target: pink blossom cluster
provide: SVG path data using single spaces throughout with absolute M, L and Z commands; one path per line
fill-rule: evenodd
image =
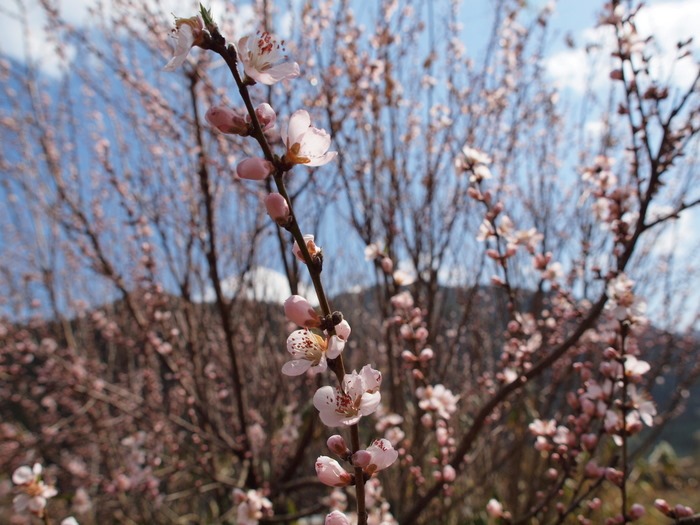
M 236 488 L 233 492 L 233 500 L 236 507 L 236 523 L 242 525 L 257 525 L 262 518 L 273 516 L 273 511 L 272 502 L 262 495 L 261 491 L 257 490 L 250 490 L 246 491 Z
M 631 186 L 621 185 L 613 170 L 615 159 L 600 155 L 595 157 L 592 165 L 583 167 L 581 171 L 581 178 L 588 186 L 587 192 L 582 195 L 581 200 L 590 196 L 593 200 L 593 211 L 602 228 L 609 230 L 614 234 L 617 242 L 625 242 L 634 230 L 638 217 L 638 213 L 632 209 L 635 193 Z

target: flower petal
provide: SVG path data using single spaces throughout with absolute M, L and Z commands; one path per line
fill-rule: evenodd
M 293 144 L 301 142 L 301 138 L 308 130 L 311 123 L 309 113 L 305 110 L 301 109 L 293 113 L 290 119 L 287 134 L 287 147 L 290 148 Z
M 308 371 L 311 366 L 311 362 L 307 360 L 303 359 L 295 359 L 285 363 L 282 368 L 282 373 L 289 376 L 298 376 L 303 374 Z

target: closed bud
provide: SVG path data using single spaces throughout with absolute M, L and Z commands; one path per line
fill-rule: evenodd
M 639 519 L 643 516 L 644 516 L 646 512 L 644 507 L 640 504 L 636 503 L 631 506 L 629 513 L 629 517 L 634 521 L 635 521 Z
M 392 274 L 394 266 L 393 262 L 391 258 L 385 256 L 381 259 L 381 263 L 380 264 L 382 269 L 385 274 L 390 275 Z
M 275 125 L 276 121 L 276 114 L 273 108 L 267 103 L 263 103 L 258 106 L 255 110 L 256 116 L 264 132 L 269 130 Z
M 342 436 L 338 435 L 332 435 L 327 441 L 327 446 L 329 450 L 340 457 L 344 458 L 348 455 L 349 450 Z
M 353 466 L 361 468 L 367 467 L 372 459 L 371 453 L 366 450 L 359 450 L 352 455 L 352 462 Z
M 314 328 L 320 326 L 320 318 L 314 309 L 306 299 L 298 295 L 292 295 L 284 303 L 285 316 L 292 322 L 300 326 L 307 328 Z
M 243 160 L 238 164 L 236 169 L 237 175 L 241 178 L 249 180 L 263 180 L 269 176 L 274 170 L 274 165 L 265 159 L 257 157 L 250 158 L 247 158 Z
M 449 483 L 453 482 L 456 478 L 456 471 L 451 465 L 447 465 L 443 468 L 442 473 L 442 478 L 444 482 L 448 482 Z
M 226 134 L 234 134 L 244 136 L 249 135 L 249 124 L 247 118 L 247 114 L 242 110 L 235 108 L 231 108 L 224 106 L 214 106 L 207 111 L 205 118 L 210 125 L 214 127 L 219 131 Z
M 656 499 L 654 502 L 654 507 L 662 513 L 666 515 L 669 515 L 671 511 L 670 505 L 664 500 L 662 499 Z
M 265 197 L 264 201 L 268 215 L 280 226 L 284 226 L 289 223 L 291 216 L 288 204 L 285 198 L 280 193 L 270 193 Z
M 351 332 L 351 328 L 349 324 L 346 320 L 343 320 L 335 326 L 335 332 L 338 337 L 343 341 L 347 341 L 349 337 Z

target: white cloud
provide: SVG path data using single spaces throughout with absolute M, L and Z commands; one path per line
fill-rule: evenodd
M 658 255 L 664 256 L 672 253 L 679 257 L 689 256 L 693 250 L 697 247 L 700 240 L 698 233 L 700 230 L 700 210 L 696 209 L 689 209 L 681 213 L 679 219 L 669 221 L 659 235 L 654 241 L 653 251 Z M 666 210 L 651 210 L 650 214 L 653 218 L 655 214 L 663 215 Z
M 265 267 L 256 267 L 244 276 L 243 281 L 242 297 L 251 300 L 281 304 L 292 294 L 286 277 L 281 273 Z M 241 285 L 241 279 L 237 277 L 231 277 L 224 280 L 222 284 L 223 294 L 228 298 L 232 297 Z M 313 288 L 301 285 L 300 293 L 312 304 L 318 304 L 318 300 Z M 213 288 L 209 287 L 199 296 L 195 297 L 195 302 L 213 302 L 216 296 Z
M 26 63 L 30 60 L 45 74 L 52 77 L 60 77 L 76 56 L 76 47 L 62 43 L 63 60 L 46 33 L 47 18 L 39 0 L 17 0 L 15 4 L 0 8 L 0 27 L 3 37 L 0 47 L 0 53 L 19 62 Z M 234 40 L 257 29 L 255 11 L 251 4 L 238 5 L 224 0 L 215 0 L 206 3 L 211 9 L 223 32 Z M 74 28 L 88 28 L 95 15 L 90 13 L 90 8 L 98 4 L 97 0 L 58 0 L 58 11 L 62 20 Z M 157 12 L 161 12 L 163 21 L 171 21 L 173 15 L 183 17 L 192 16 L 199 12 L 199 2 L 191 0 L 145 0 L 141 3 L 145 6 L 153 6 L 152 11 L 157 7 Z M 117 9 L 112 2 L 102 2 L 101 16 L 108 21 Z M 165 62 L 170 57 L 164 57 Z
M 697 34 L 697 20 L 700 20 L 700 3 L 695 0 L 676 0 L 678 1 L 660 2 L 646 6 L 637 14 L 636 21 L 639 34 L 643 39 L 650 35 L 654 36 L 655 59 L 653 63 L 652 76 L 663 79 L 672 73 L 672 83 L 681 87 L 688 87 L 697 71 L 696 61 L 689 57 L 669 69 L 674 60 L 677 42 Z M 588 53 L 582 48 L 568 49 L 555 53 L 547 59 L 546 68 L 549 75 L 557 87 L 570 89 L 581 94 L 588 86 L 597 91 L 610 83 L 609 76 L 611 68 L 610 55 L 614 41 L 610 26 L 584 28 L 575 38 L 584 49 L 588 45 Z M 700 49 L 700 42 L 693 42 L 692 49 L 696 54 Z

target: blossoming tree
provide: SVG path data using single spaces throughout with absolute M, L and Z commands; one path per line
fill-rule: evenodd
M 667 502 L 632 485 L 636 460 L 681 405 L 698 374 L 697 335 L 691 328 L 661 331 L 654 323 L 677 312 L 687 327 L 697 262 L 654 250 L 665 226 L 697 207 L 698 72 L 685 87 L 661 79 L 652 40 L 638 31 L 639 6 L 615 1 L 601 7 L 600 29 L 610 38 L 609 96 L 603 104 L 592 89 L 585 99 L 604 121 L 604 134 L 583 140 L 561 114 L 558 91 L 542 75 L 552 7 L 533 13 L 522 2 L 504 1 L 495 8 L 491 42 L 480 57 L 469 55 L 462 44 L 458 2 L 377 2 L 371 26 L 349 1 L 304 2 L 282 40 L 272 29 L 282 18 L 267 1 L 252 3 L 253 28 L 240 29 L 244 11 L 237 5 L 179 13 L 174 22 L 158 7 L 114 0 L 87 31 L 65 22 L 59 10 L 44 4 L 48 34 L 70 71 L 59 80 L 43 78 L 33 63 L 1 62 L 5 100 L 2 107 L 3 238 L 2 271 L 0 463 L 14 487 L 16 519 L 89 523 L 304 523 L 318 518 L 326 523 L 625 523 L 649 519 L 690 524 L 696 517 L 686 501 Z M 290 290 L 283 307 L 258 300 L 255 273 L 259 266 L 281 267 Z M 655 383 L 675 381 L 675 392 L 662 406 L 650 397 Z M 693 61 L 691 41 L 679 41 L 673 61 L 680 68 Z M 329 294 L 359 278 L 367 291 L 346 298 Z

